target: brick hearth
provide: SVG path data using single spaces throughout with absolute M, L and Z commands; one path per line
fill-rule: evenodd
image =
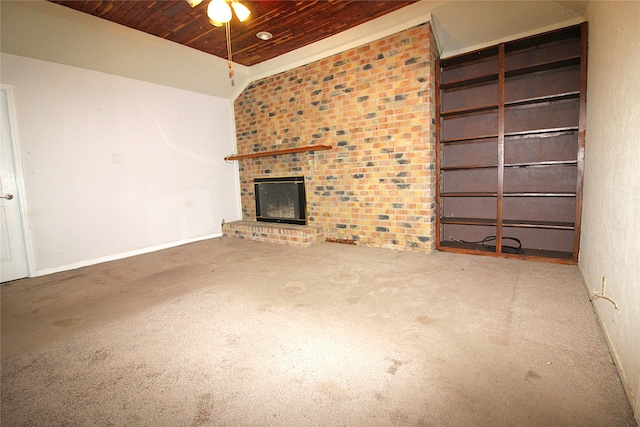
M 295 246 L 309 247 L 324 241 L 324 235 L 321 227 L 287 224 L 261 222 L 249 220 L 242 220 L 223 224 L 222 228 L 223 236 L 273 243 L 283 244 Z

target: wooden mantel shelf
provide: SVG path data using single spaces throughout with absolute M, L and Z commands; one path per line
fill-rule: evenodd
M 225 160 L 242 160 L 252 158 L 264 157 L 287 154 L 303 152 L 311 151 L 315 151 L 328 150 L 332 149 L 332 145 L 312 145 L 310 146 L 292 148 L 277 150 L 258 152 L 249 154 L 241 155 L 232 155 L 225 157 Z

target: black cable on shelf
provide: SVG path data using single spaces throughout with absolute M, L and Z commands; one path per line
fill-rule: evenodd
M 520 240 L 514 237 L 503 236 L 501 241 L 509 240 L 517 243 L 517 246 L 506 245 L 502 244 L 502 253 L 519 254 L 523 254 L 522 244 Z M 495 252 L 496 250 L 496 245 L 490 245 L 487 243 L 492 242 L 497 240 L 497 236 L 488 236 L 483 239 L 478 241 L 472 241 L 458 240 L 451 238 L 453 241 L 462 243 L 471 244 L 481 244 L 486 249 Z

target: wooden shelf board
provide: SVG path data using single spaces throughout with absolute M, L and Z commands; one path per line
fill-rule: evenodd
M 457 144 L 466 143 L 489 142 L 497 142 L 498 134 L 490 134 L 488 135 L 481 135 L 473 137 L 454 138 L 450 139 L 444 139 L 439 142 L 442 144 Z
M 441 192 L 440 195 L 442 197 L 497 197 L 497 193 L 495 192 Z
M 536 97 L 528 98 L 520 100 L 505 102 L 505 108 L 509 108 L 512 109 L 521 106 L 529 106 L 535 104 L 548 104 L 556 102 L 570 100 L 579 99 L 580 93 L 579 91 L 571 91 L 552 95 Z
M 562 44 L 573 41 L 579 41 L 581 34 L 581 23 L 573 26 L 547 32 L 512 41 L 505 43 L 505 53 L 507 58 L 512 55 L 535 48 L 541 45 L 556 44 Z
M 543 261 L 570 264 L 575 264 L 573 253 L 561 251 L 543 250 L 523 248 L 524 253 L 520 254 L 503 253 L 497 254 L 493 251 L 484 247 L 480 244 L 474 244 L 459 242 L 448 240 L 443 240 L 438 243 L 436 247 L 438 250 L 450 252 L 463 253 L 478 255 L 498 256 L 521 259 L 526 259 Z
M 454 118 L 477 114 L 490 112 L 498 110 L 498 105 L 485 105 L 469 108 L 465 108 L 453 110 L 446 111 L 440 113 L 440 117 L 446 119 L 450 118 Z
M 505 164 L 504 167 L 507 168 L 540 167 L 555 166 L 572 166 L 577 165 L 577 160 L 564 160 L 560 161 L 549 161 L 533 162 L 513 163 Z
M 308 146 L 292 148 L 277 150 L 258 152 L 249 154 L 241 155 L 232 155 L 225 157 L 225 160 L 242 160 L 246 159 L 264 157 L 280 155 L 296 153 L 314 151 L 329 150 L 333 148 L 331 145 L 311 145 L 313 146 Z
M 474 218 L 452 217 L 440 217 L 440 223 L 443 224 L 469 225 L 488 226 L 495 226 L 497 223 L 496 219 Z
M 505 76 L 506 78 L 519 76 L 539 72 L 548 71 L 571 66 L 580 66 L 580 56 L 578 55 L 555 61 L 533 65 L 531 66 L 513 69 L 509 70 L 505 70 Z
M 491 73 L 471 78 L 467 78 L 453 81 L 445 83 L 441 83 L 440 90 L 445 91 L 455 89 L 470 88 L 470 87 L 482 85 L 488 83 L 498 82 L 498 73 Z
M 577 165 L 577 160 L 559 160 L 557 161 L 550 161 L 530 162 L 512 163 L 503 165 L 506 168 L 517 168 L 540 167 L 567 166 L 573 166 Z M 488 169 L 497 168 L 497 165 L 465 165 L 463 166 L 444 166 L 440 167 L 440 171 L 472 170 L 477 169 Z
M 525 220 L 502 220 L 503 227 L 524 228 L 546 229 L 567 230 L 574 230 L 574 224 L 567 222 L 529 220 L 523 219 Z M 441 217 L 439 219 L 441 224 L 469 225 L 474 226 L 496 226 L 497 222 L 496 219 L 457 217 Z
M 575 226 L 574 223 L 567 222 L 545 221 L 519 220 L 503 220 L 503 227 L 524 228 L 546 229 L 563 230 L 574 230 Z
M 578 127 L 570 127 L 566 128 L 558 128 L 549 130 L 545 132 L 539 132 L 535 133 L 527 132 L 521 132 L 517 134 L 505 134 L 505 141 L 510 140 L 534 139 L 545 138 L 552 138 L 564 135 L 568 135 L 573 134 L 577 135 L 578 131 Z
M 492 46 L 494 47 L 485 48 L 443 59 L 440 62 L 443 72 L 454 70 L 457 68 L 461 67 L 493 60 L 497 60 L 498 56 L 498 50 L 497 46 Z
M 504 134 L 505 138 L 513 138 L 524 137 L 522 138 L 531 137 L 544 137 L 557 136 L 558 134 L 567 133 L 578 131 L 578 126 L 574 127 L 565 127 L 555 128 L 537 129 L 524 131 L 510 132 Z
M 576 197 L 576 193 L 566 192 L 503 192 L 504 197 Z M 497 192 L 441 192 L 440 195 L 442 197 L 497 197 Z
M 576 197 L 576 193 L 564 192 L 504 192 L 504 197 Z
M 497 165 L 470 165 L 466 166 L 451 166 L 441 167 L 440 170 L 445 171 L 467 170 L 480 169 L 486 169 L 497 168 Z

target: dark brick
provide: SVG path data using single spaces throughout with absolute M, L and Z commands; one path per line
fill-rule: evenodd
M 376 229 L 377 232 L 389 232 L 389 228 L 387 227 L 385 227 L 377 226 Z

